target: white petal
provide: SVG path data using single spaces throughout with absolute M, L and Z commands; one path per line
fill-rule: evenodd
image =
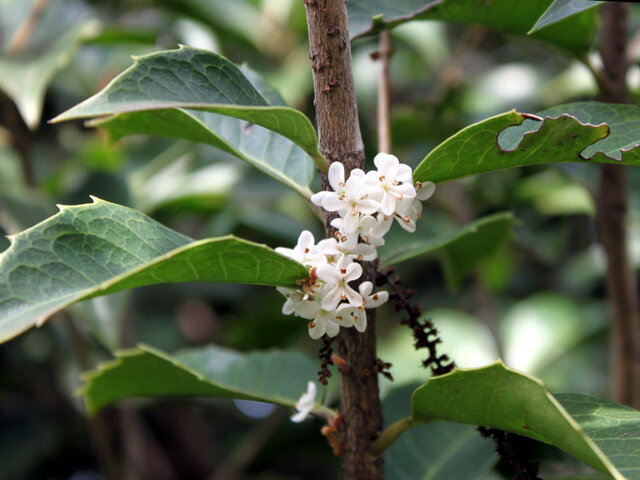
M 378 211 L 380 205 L 377 201 L 370 199 L 362 199 L 357 202 L 356 208 L 358 212 L 365 214 L 372 214 Z
M 412 168 L 408 165 L 400 163 L 398 166 L 396 175 L 395 179 L 402 182 L 412 182 Z
M 343 277 L 346 282 L 349 282 L 358 279 L 362 274 L 362 268 L 360 264 L 352 263 L 346 267 L 346 273 Z
M 308 416 L 309 412 L 304 411 L 300 411 L 292 416 L 291 419 L 292 422 L 299 423 L 301 422 Z
M 317 267 L 316 272 L 319 279 L 329 284 L 336 284 L 342 277 L 337 267 L 329 265 L 322 265 Z
M 314 193 L 310 198 L 311 201 L 315 204 L 319 206 L 322 206 L 325 197 L 329 194 L 333 194 L 335 192 L 323 191 L 319 191 L 321 192 Z
M 435 191 L 435 184 L 432 182 L 424 182 L 420 188 L 416 188 L 417 194 L 417 198 L 422 201 L 424 201 L 431 197 Z
M 342 304 L 338 306 L 336 313 L 336 318 L 335 322 L 342 327 L 346 328 L 350 328 L 354 325 L 353 320 L 353 313 L 355 308 L 348 304 Z
M 336 285 L 332 285 L 328 284 L 323 287 L 322 292 L 322 298 L 321 305 L 323 309 L 329 311 L 333 311 L 339 303 L 341 299 L 341 289 Z
M 337 193 L 333 193 L 324 197 L 322 205 L 324 209 L 331 212 L 350 208 L 348 204 L 343 198 L 341 201 Z
M 368 297 L 371 292 L 373 288 L 373 283 L 369 281 L 365 281 L 360 284 L 358 288 L 360 293 L 363 298 Z
M 338 191 L 341 187 L 341 184 L 345 184 L 345 176 L 344 167 L 342 163 L 338 162 L 333 162 L 330 166 L 328 172 L 328 179 L 330 184 L 334 191 Z
M 319 318 L 313 321 L 313 327 L 309 328 L 308 332 L 311 338 L 315 340 L 320 338 L 325 334 L 327 325 L 326 324 L 326 320 Z M 311 326 L 311 321 L 310 324 Z
M 320 303 L 316 301 L 312 300 L 307 300 L 298 303 L 295 307 L 295 312 L 297 316 L 307 319 L 312 320 L 317 316 L 321 309 Z
M 297 244 L 297 246 L 301 247 L 302 249 L 311 248 L 314 246 L 315 240 L 313 235 L 310 231 L 306 230 L 303 230 L 300 235 Z
M 327 323 L 326 329 L 326 333 L 328 337 L 332 338 L 338 335 L 340 328 L 337 324 L 329 320 Z
M 354 325 L 356 329 L 360 332 L 364 332 L 366 330 L 367 322 L 367 318 L 366 313 L 364 309 L 358 309 L 358 310 L 355 314 L 357 317 L 357 322 L 354 318 Z
M 353 255 L 360 260 L 369 261 L 375 260 L 377 257 L 377 249 L 372 245 L 370 245 L 365 243 L 361 243 L 357 245 L 357 246 L 350 250 L 350 254 Z
M 366 303 L 366 308 L 376 308 L 383 304 L 387 301 L 389 297 L 389 293 L 386 291 L 380 291 L 371 296 L 367 298 Z
M 363 305 L 363 298 L 354 290 L 350 286 L 345 286 L 342 290 L 346 296 L 350 304 L 355 307 L 359 307 Z
M 386 216 L 390 216 L 394 213 L 396 206 L 396 199 L 393 195 L 388 192 L 385 192 L 380 203 L 380 207 L 379 210 L 382 214 Z
M 399 160 L 394 155 L 383 153 L 378 153 L 374 158 L 374 163 L 378 169 L 381 174 L 386 175 L 386 172 L 390 171 L 391 169 L 395 169 L 399 163 Z

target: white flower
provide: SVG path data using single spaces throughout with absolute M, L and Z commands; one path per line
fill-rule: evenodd
M 335 266 L 331 265 L 320 265 L 317 270 L 317 277 L 325 283 L 321 290 L 322 300 L 322 308 L 326 310 L 335 310 L 341 300 L 348 300 L 350 304 L 356 307 L 362 305 L 362 299 L 360 295 L 347 284 L 350 282 L 356 280 L 362 275 L 362 267 L 358 264 L 353 262 L 347 257 L 343 256 Z
M 369 199 L 363 182 L 365 175 L 363 171 L 359 169 L 354 169 L 351 173 L 350 177 L 345 182 L 344 177 L 344 167 L 337 162 L 332 164 L 329 170 L 328 176 L 330 184 L 334 190 L 333 192 L 327 191 L 315 193 L 311 198 L 312 202 L 322 206 L 325 210 L 338 213 L 345 223 L 343 230 L 347 233 L 354 231 L 357 227 L 359 219 L 361 214 L 371 214 L 377 211 L 379 207 L 378 202 Z
M 282 287 L 276 287 L 276 290 L 280 293 L 287 299 L 284 304 L 282 308 L 282 314 L 289 315 L 295 312 L 299 304 L 303 302 L 305 296 L 307 296 L 304 292 L 294 289 Z
M 283 255 L 293 259 L 306 266 L 317 266 L 326 263 L 326 257 L 320 252 L 319 252 L 314 244 L 315 240 L 312 233 L 306 230 L 303 230 L 300 235 L 296 247 L 293 249 L 278 247 L 274 250 L 282 255 Z
M 298 423 L 302 422 L 312 411 L 314 407 L 315 403 L 315 397 L 317 392 L 317 388 L 315 383 L 309 380 L 307 387 L 307 391 L 303 393 L 298 401 L 295 406 L 298 412 L 290 418 L 292 422 Z
M 377 258 L 377 249 L 371 245 L 359 243 L 357 235 L 343 236 L 338 240 L 334 238 L 324 239 L 318 243 L 318 247 L 327 257 L 329 264 L 334 263 L 342 256 L 345 256 L 352 260 L 367 261 L 371 261 Z
M 412 170 L 408 165 L 400 164 L 398 160 L 395 156 L 383 153 L 379 153 L 374 159 L 374 163 L 379 170 L 367 172 L 364 181 L 369 198 L 378 201 L 380 204 L 379 212 L 387 216 L 391 216 L 395 212 L 397 203 L 405 198 L 414 198 L 416 194 L 415 188 L 412 184 Z

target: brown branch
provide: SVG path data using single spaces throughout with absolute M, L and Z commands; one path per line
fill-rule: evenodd
M 640 318 L 638 312 L 639 307 L 636 278 L 630 263 L 626 235 L 626 220 L 628 205 L 626 166 L 606 164 L 600 166 L 600 189 L 597 200 L 597 219 L 602 243 L 607 260 L 606 281 L 611 313 L 612 394 L 615 401 L 640 409 Z M 628 92 L 626 84 L 626 72 L 629 64 L 626 54 L 626 44 L 628 5 L 617 2 L 607 2 L 602 8 L 602 36 L 601 53 L 603 61 L 603 72 L 606 79 L 606 89 L 601 87 L 601 99 L 608 102 L 625 103 L 628 99 Z
M 350 45 L 345 0 L 305 0 L 310 48 L 309 56 L 312 62 L 319 150 L 332 162 L 338 161 L 344 164 L 347 175 L 353 168 L 363 168 L 365 157 L 363 144 L 359 126 L 353 80 Z M 342 330 L 338 338 L 338 352 L 346 363 L 340 370 L 341 412 L 345 418 L 341 433 L 342 478 L 353 480 L 375 480 L 383 478 L 382 458 L 370 453 L 371 442 L 382 430 L 382 411 L 379 397 L 377 367 L 375 323 L 375 316 L 372 311 L 368 316 L 368 326 L 365 332 L 361 333 L 352 328 Z M 375 278 L 375 268 L 369 264 L 364 264 L 364 280 Z M 334 231 L 329 225 L 331 215 L 325 215 L 326 236 L 332 236 Z M 323 186 L 328 189 L 327 178 L 323 175 Z

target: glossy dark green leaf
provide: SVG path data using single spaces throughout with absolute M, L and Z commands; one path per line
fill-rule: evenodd
M 255 400 L 293 407 L 303 393 L 307 391 L 307 382 L 316 379 L 317 364 L 300 353 L 288 351 L 272 351 L 243 354 L 222 347 L 212 346 L 189 349 L 171 355 L 146 345 L 141 345 L 136 349 L 118 352 L 115 360 L 100 365 L 98 370 L 86 374 L 82 394 L 85 398 L 89 412 L 95 412 L 108 405 L 126 398 L 155 397 L 216 397 Z M 320 405 L 319 395 L 316 399 L 316 409 L 330 413 L 329 409 Z
M 349 0 L 348 5 L 351 37 L 357 37 L 374 33 L 413 20 L 439 20 L 449 22 L 483 25 L 496 30 L 517 34 L 526 34 L 554 0 L 523 1 L 519 0 L 496 0 L 487 3 L 476 0 L 402 0 L 391 2 L 379 0 Z M 595 13 L 591 11 L 584 11 L 534 33 L 530 36 L 550 43 L 562 49 L 575 54 L 584 54 L 591 45 L 596 29 Z
M 153 284 L 197 281 L 295 286 L 296 280 L 307 276 L 306 270 L 302 265 L 278 254 L 267 247 L 230 236 L 195 241 L 163 226 L 139 212 L 126 207 L 94 199 L 94 203 L 75 206 L 61 206 L 59 213 L 35 226 L 11 237 L 11 246 L 0 255 L 0 343 L 9 339 L 36 325 L 40 325 L 53 314 L 71 304 L 84 299 L 136 287 Z
M 283 106 L 271 106 L 236 66 L 223 57 L 208 51 L 186 47 L 176 50 L 166 51 L 135 58 L 135 64 L 118 76 L 102 91 L 55 118 L 53 122 L 82 118 L 108 117 L 91 123 L 106 129 L 115 140 L 129 134 L 139 133 L 181 138 L 213 145 L 248 162 L 304 195 L 310 194 L 308 187 L 314 172 L 313 160 L 322 165 L 327 162 L 318 150 L 316 133 L 308 118 L 299 111 Z
M 630 408 L 581 394 L 551 395 L 539 380 L 506 367 L 501 361 L 487 367 L 465 370 L 457 369 L 448 374 L 433 378 L 415 391 L 412 400 L 413 418 L 424 421 L 451 421 L 495 428 L 515 433 L 547 443 L 559 448 L 599 470 L 607 473 L 617 480 L 632 480 L 640 478 L 640 458 L 637 454 L 640 444 L 640 413 Z
M 409 260 L 419 256 L 434 255 L 441 261 L 447 283 L 450 288 L 455 288 L 463 278 L 476 268 L 482 261 L 494 254 L 509 237 L 515 221 L 512 213 L 506 212 L 488 216 L 478 220 L 454 232 L 432 239 L 417 239 L 398 248 L 390 251 L 381 251 L 381 266 L 388 266 Z

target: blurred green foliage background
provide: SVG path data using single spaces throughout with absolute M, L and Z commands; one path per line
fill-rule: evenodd
M 277 182 L 215 148 L 158 138 L 132 137 L 111 145 L 100 131 L 86 128 L 79 122 L 51 125 L 45 121 L 91 95 L 131 64 L 131 56 L 187 45 L 212 50 L 263 75 L 290 105 L 314 118 L 312 83 L 302 0 L 51 0 L 25 44 L 13 51 L 16 32 L 28 17 L 35 1 L 0 0 L 0 104 L 0 234 L 13 234 L 55 213 L 55 204 L 86 203 L 91 195 L 136 208 L 194 239 L 230 233 L 273 246 L 292 246 L 303 228 L 322 236 L 322 227 L 304 200 Z M 287 419 L 288 412 L 229 401 L 192 401 L 132 402 L 109 408 L 98 419 L 86 420 L 81 399 L 74 395 L 80 384 L 80 373 L 111 357 L 111 351 L 144 342 L 171 352 L 189 345 L 213 343 L 241 350 L 296 347 L 315 357 L 319 345 L 308 338 L 304 320 L 280 314 L 282 299 L 272 288 L 193 284 L 149 287 L 83 302 L 39 328 L 0 347 L 0 479 L 99 479 L 109 449 L 129 479 L 337 479 L 337 462 L 320 433 L 318 420 L 294 426 Z M 501 356 L 508 366 L 539 376 L 553 392 L 578 391 L 608 397 L 608 318 L 603 279 L 604 263 L 594 224 L 595 165 L 567 165 L 499 171 L 442 185 L 426 206 L 417 235 L 427 239 L 445 235 L 474 220 L 490 214 L 512 211 L 516 221 L 511 235 L 452 290 L 437 254 L 399 265 L 398 272 L 442 333 L 443 349 L 462 367 L 486 365 Z M 414 167 L 435 145 L 470 123 L 513 108 L 531 113 L 564 102 L 593 98 L 598 88 L 583 64 L 538 40 L 494 32 L 482 27 L 418 20 L 392 30 L 395 52 L 391 60 L 392 153 Z M 397 326 L 399 318 L 389 306 L 379 313 L 379 357 L 392 363 L 393 383 L 382 379 L 382 396 L 401 400 L 388 401 L 385 412 L 408 399 L 408 386 L 426 379 L 408 329 Z M 376 101 L 379 65 L 370 55 L 378 49 L 377 36 L 354 40 L 352 50 L 361 124 L 370 162 L 376 152 Z M 543 462 L 543 474 L 558 477 L 581 471 L 580 467 L 554 450 L 530 444 L 531 455 Z M 640 196 L 631 189 L 630 240 L 634 265 L 640 265 Z M 634 99 L 640 94 L 640 66 L 633 64 L 628 79 Z M 404 231 L 394 227 L 388 249 L 408 241 Z M 510 478 L 496 470 L 479 479 Z M 638 10 L 632 10 L 632 32 L 640 22 Z M 632 185 L 640 181 L 638 171 L 630 170 Z M 0 252 L 9 244 L 0 236 Z

